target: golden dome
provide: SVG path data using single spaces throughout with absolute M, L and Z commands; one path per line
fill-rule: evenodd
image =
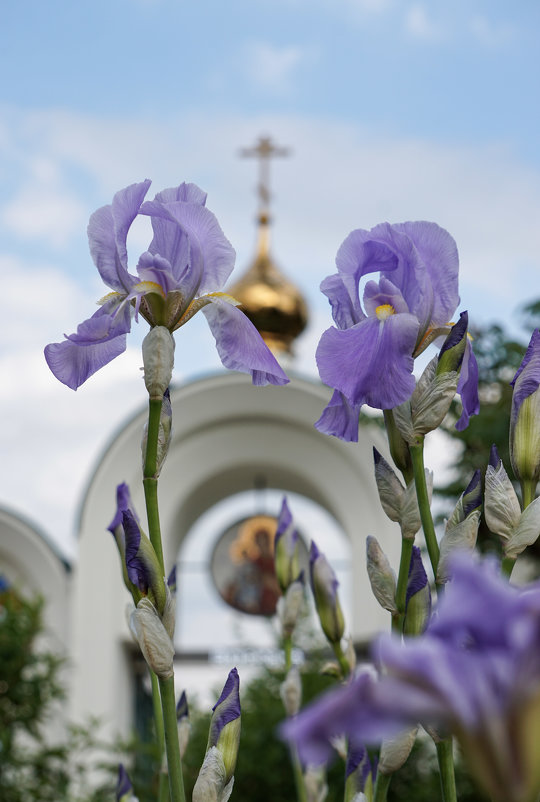
M 291 353 L 294 340 L 299 336 L 306 326 L 308 318 L 307 305 L 299 289 L 282 274 L 270 255 L 269 242 L 269 218 L 267 214 L 259 214 L 258 241 L 256 255 L 249 268 L 239 280 L 227 290 L 241 304 L 241 308 L 258 330 L 268 346 L 275 353 Z

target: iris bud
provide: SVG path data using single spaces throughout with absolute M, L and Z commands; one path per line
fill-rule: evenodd
M 133 793 L 133 786 L 129 777 L 123 765 L 124 764 L 119 764 L 118 771 L 118 777 L 116 789 L 116 802 L 139 802 Z
M 536 499 L 522 512 L 517 495 L 500 459 L 496 447 L 492 446 L 489 464 L 486 471 L 485 482 L 485 503 L 484 507 L 486 522 L 490 531 L 498 535 L 501 539 L 505 557 L 514 559 L 528 546 L 535 542 L 540 534 L 540 497 Z
M 382 607 L 394 615 L 398 614 L 398 611 L 395 599 L 397 584 L 396 576 L 387 558 L 375 537 L 368 535 L 367 542 L 367 571 L 373 593 L 376 599 Z
M 239 678 L 237 669 L 233 668 L 230 672 L 222 692 L 213 710 L 209 732 L 207 751 L 213 747 L 217 748 L 222 758 L 225 771 L 225 784 L 229 783 L 233 776 L 237 758 L 239 744 L 241 723 L 241 715 L 239 691 Z
M 312 540 L 310 551 L 310 572 L 311 584 L 316 608 L 323 631 L 329 642 L 334 645 L 339 644 L 343 636 L 345 624 L 337 592 L 339 583 L 332 568 L 322 553 L 318 549 Z
M 358 745 L 351 741 L 348 748 L 345 772 L 345 791 L 344 798 L 345 802 L 351 802 L 356 796 L 356 794 L 365 792 L 367 797 L 370 798 L 372 791 L 372 769 L 369 757 L 366 748 L 362 745 Z
M 183 691 L 177 704 L 176 709 L 177 724 L 179 743 L 180 758 L 183 758 L 188 744 L 191 731 L 191 726 L 187 699 L 185 691 Z
M 402 732 L 397 735 L 382 742 L 378 765 L 378 770 L 383 774 L 388 775 L 392 774 L 403 766 L 409 756 L 415 741 L 418 729 L 418 725 L 413 728 Z
M 450 577 L 448 561 L 452 553 L 457 550 L 467 550 L 472 551 L 475 547 L 480 519 L 480 511 L 482 500 L 481 473 L 478 469 L 474 474 L 469 484 L 458 501 L 450 518 L 446 523 L 445 532 L 440 544 L 440 556 L 437 574 L 437 581 L 446 582 Z
M 405 488 L 391 467 L 378 451 L 373 448 L 376 482 L 380 500 L 384 511 L 391 520 L 400 523 L 402 537 L 413 540 L 421 525 L 421 519 L 414 480 Z M 425 468 L 426 484 L 430 500 L 432 492 L 433 480 L 433 473 Z
M 136 522 L 139 522 L 133 506 L 128 485 L 125 483 L 120 483 L 116 489 L 116 497 L 117 507 L 115 515 L 113 519 L 107 528 L 111 533 L 115 540 L 121 560 L 122 572 L 125 585 L 129 591 L 137 596 L 137 588 L 130 580 L 128 576 L 125 560 L 125 534 L 123 524 L 123 512 L 129 509 Z
M 156 553 L 147 535 L 143 533 L 133 513 L 129 509 L 122 512 L 122 520 L 125 537 L 125 561 L 128 578 L 138 589 L 143 596 L 149 595 L 160 614 L 163 614 L 167 599 L 167 591 L 165 582 Z
M 232 792 L 234 781 L 234 776 L 226 783 L 226 772 L 222 755 L 215 746 L 209 749 L 206 754 L 201 768 L 192 792 L 192 802 L 227 802 Z
M 291 717 L 297 714 L 300 708 L 302 696 L 302 690 L 300 674 L 297 666 L 292 666 L 289 670 L 285 679 L 281 684 L 280 689 L 280 694 L 287 716 Z
M 296 625 L 305 599 L 304 582 L 304 572 L 302 571 L 297 578 L 287 589 L 284 595 L 278 601 L 277 610 L 282 629 L 282 633 L 284 637 L 289 637 L 292 633 Z
M 299 576 L 299 535 L 294 526 L 292 515 L 287 504 L 286 498 L 283 498 L 282 505 L 278 521 L 274 545 L 275 572 L 282 592 L 284 595 L 292 582 Z
M 403 628 L 403 633 L 412 637 L 423 633 L 429 621 L 431 613 L 431 593 L 427 575 L 423 566 L 420 550 L 418 547 L 413 546 L 409 571 L 406 595 L 405 618 Z
M 534 331 L 522 362 L 512 381 L 513 391 L 510 425 L 510 453 L 513 470 L 517 478 L 522 482 L 530 482 L 536 484 L 540 476 L 540 329 Z
M 142 653 L 148 665 L 155 674 L 162 679 L 167 679 L 174 675 L 173 669 L 174 647 L 172 640 L 154 606 L 148 597 L 143 597 L 138 603 L 131 615 L 130 624 L 131 629 L 139 644 Z
M 438 358 L 437 370 L 436 371 L 438 375 L 451 372 L 459 373 L 463 360 L 467 342 L 468 314 L 466 311 L 461 313 L 459 321 L 452 327 L 441 348 Z
M 326 773 L 323 767 L 308 766 L 304 774 L 304 782 L 307 798 L 307 802 L 324 802 L 328 793 L 328 787 L 326 783 Z
M 142 343 L 142 350 L 144 370 L 144 381 L 151 400 L 161 400 L 171 381 L 174 362 L 174 354 L 175 344 L 174 339 L 169 330 L 163 326 L 156 326 L 151 328 Z

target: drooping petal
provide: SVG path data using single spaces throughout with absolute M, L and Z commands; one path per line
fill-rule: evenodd
M 150 185 L 151 180 L 146 180 L 140 183 L 131 185 L 116 193 L 111 204 L 98 209 L 90 218 L 88 229 L 88 235 L 90 251 L 95 264 L 104 282 L 113 289 L 123 293 L 128 292 L 132 284 L 136 279 L 128 273 L 126 240 L 128 231 L 139 210 Z
M 353 406 L 359 406 L 364 403 L 379 409 L 389 409 L 401 404 L 410 397 L 415 386 L 412 354 L 418 330 L 418 321 L 414 316 L 406 314 L 395 314 L 383 321 L 376 318 L 367 319 L 349 329 L 342 331 L 332 328 L 323 333 L 316 352 L 316 359 L 322 381 L 337 390 L 341 391 Z
M 315 424 L 315 426 L 321 433 L 335 436 L 347 442 L 358 442 L 358 431 L 360 406 L 353 406 L 340 391 L 335 390 L 330 401 Z
M 220 359 L 226 368 L 251 373 L 253 385 L 264 385 L 268 384 L 281 385 L 288 383 L 288 379 L 255 327 L 239 308 L 229 303 L 220 296 L 207 296 L 211 303 L 205 306 L 203 310 L 215 340 Z
M 48 344 L 44 351 L 48 366 L 57 379 L 75 391 L 80 386 L 92 375 L 124 351 L 126 347 L 126 334 L 131 328 L 130 309 L 127 305 L 116 314 L 111 314 L 112 301 L 103 306 L 90 318 L 79 325 L 76 333 L 66 337 L 64 342 Z

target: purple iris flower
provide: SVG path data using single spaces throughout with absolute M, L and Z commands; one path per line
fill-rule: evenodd
M 112 290 L 101 302 L 99 310 L 61 343 L 49 344 L 45 349 L 46 360 L 51 370 L 60 381 L 75 390 L 94 373 L 124 351 L 133 311 L 137 321 L 139 313 L 152 326 L 166 326 L 172 333 L 202 308 L 213 333 L 220 358 L 225 367 L 251 373 L 253 384 L 285 384 L 288 380 L 255 328 L 231 297 L 220 291 L 233 269 L 235 252 L 223 233 L 214 215 L 205 208 L 206 194 L 193 184 L 184 184 L 158 193 L 153 201 L 143 202 L 151 182 L 147 179 L 117 192 L 111 204 L 98 209 L 91 217 L 88 228 L 90 252 L 102 279 Z M 151 216 L 153 238 L 148 249 L 140 257 L 134 275 L 128 271 L 126 239 L 131 225 L 139 214 Z
M 319 430 L 346 440 L 358 440 L 358 411 L 364 403 L 380 409 L 390 409 L 408 400 L 415 386 L 413 371 L 414 359 L 439 335 L 448 331 L 450 320 L 458 304 L 458 252 L 453 238 L 436 224 L 427 222 L 409 222 L 393 225 L 384 222 L 369 231 L 355 230 L 343 241 L 336 258 L 338 273 L 326 278 L 321 285 L 322 292 L 329 298 L 335 325 L 322 334 L 316 355 L 321 380 L 335 389 L 332 399 L 316 425 Z M 475 359 L 469 349 L 465 375 L 462 380 L 464 402 L 468 404 L 473 392 L 467 383 L 469 372 L 473 381 Z M 373 273 L 379 273 L 379 281 L 369 280 L 363 288 L 363 306 L 359 296 L 361 279 Z
M 351 683 L 328 694 L 283 727 L 284 735 L 297 743 L 302 761 L 321 763 L 331 755 L 330 736 L 345 734 L 367 743 L 380 740 L 419 722 L 455 734 L 472 769 L 494 799 L 515 802 L 532 802 L 540 790 L 540 583 L 523 590 L 513 587 L 502 577 L 494 561 L 478 562 L 468 554 L 458 554 L 452 559 L 452 580 L 447 586 L 437 611 L 423 635 L 404 641 L 383 635 L 374 646 L 374 657 L 384 671 L 379 680 L 365 672 L 357 676 Z

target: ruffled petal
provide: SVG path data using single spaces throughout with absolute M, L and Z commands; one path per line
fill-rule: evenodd
M 144 203 L 140 211 L 151 216 L 154 233 L 154 238 L 149 248 L 150 253 L 158 253 L 169 261 L 178 284 L 177 288 L 182 290 L 186 297 L 191 299 L 194 295 L 221 289 L 232 271 L 235 260 L 235 251 L 224 235 L 215 216 L 202 205 L 177 201 L 165 204 L 153 201 Z
M 100 208 L 91 215 L 88 227 L 88 235 L 90 251 L 94 262 L 104 282 L 113 289 L 123 293 L 128 292 L 135 279 L 127 270 L 127 255 L 126 242 L 128 230 L 139 211 L 142 202 L 151 183 L 149 179 L 140 183 L 132 185 L 116 193 L 111 204 Z
M 345 395 L 351 405 L 358 407 L 364 403 L 379 409 L 389 409 L 406 401 L 414 391 L 413 362 L 412 354 L 418 330 L 418 321 L 414 316 L 406 314 L 394 314 L 384 321 L 372 317 L 343 332 L 332 327 L 323 333 L 316 352 L 316 359 L 322 381 Z
M 196 185 L 192 183 L 184 182 L 176 188 L 169 188 L 156 193 L 155 200 L 165 204 L 177 201 L 196 204 L 203 206 L 206 204 L 207 194 Z
M 358 430 L 359 408 L 351 405 L 342 393 L 336 390 L 321 416 L 315 424 L 315 426 L 321 433 L 335 436 L 347 442 L 358 442 Z
M 340 274 L 333 274 L 322 281 L 320 287 L 321 292 L 328 297 L 332 310 L 332 316 L 338 328 L 343 329 L 349 328 L 364 319 L 365 316 L 361 308 L 358 296 L 353 300 L 347 291 Z
M 126 347 L 126 333 L 131 329 L 130 308 L 126 305 L 116 314 L 111 313 L 111 302 L 100 308 L 93 316 L 79 325 L 76 333 L 67 337 L 65 341 L 47 345 L 44 352 L 47 363 L 53 374 L 63 383 L 75 390 L 98 370 L 124 351 Z
M 340 247 L 336 256 L 336 265 L 345 287 L 356 310 L 361 312 L 358 296 L 358 288 L 361 278 L 370 273 L 382 271 L 389 272 L 398 268 L 398 259 L 392 249 L 383 241 L 378 240 L 372 236 L 372 231 L 358 229 L 350 233 Z
M 459 302 L 458 283 L 459 261 L 457 246 L 452 236 L 444 229 L 432 222 L 418 221 L 398 224 L 393 227 L 408 235 L 423 262 L 433 289 L 431 317 L 430 323 L 434 325 L 442 325 L 449 322 Z M 421 318 L 420 309 L 410 309 Z
M 253 384 L 258 385 L 272 384 L 277 385 L 287 384 L 289 380 L 264 342 L 256 328 L 240 309 L 219 297 L 207 296 L 211 302 L 202 310 L 206 317 L 215 340 L 220 359 L 226 368 L 251 373 Z

